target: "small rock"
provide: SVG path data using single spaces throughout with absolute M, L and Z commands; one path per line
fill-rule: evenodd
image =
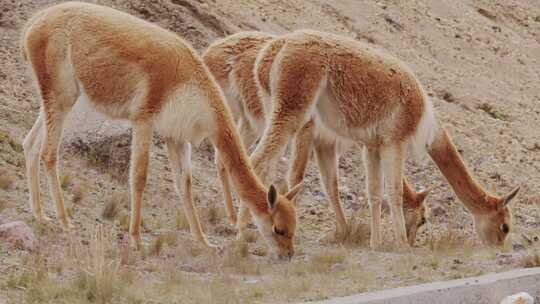
M 336 263 L 338 264 L 333 264 L 330 269 L 330 271 L 334 273 L 337 272 L 341 272 L 346 270 L 346 268 L 344 264 L 342 263 Z
M 502 300 L 500 304 L 534 304 L 534 299 L 532 296 L 525 292 L 520 292 L 520 293 L 513 295 L 507 297 Z
M 437 217 L 445 215 L 446 213 L 445 209 L 440 205 L 437 204 L 431 208 L 431 212 L 433 216 Z
M 496 256 L 496 263 L 499 265 L 510 265 L 515 263 L 518 261 L 518 257 L 509 253 L 497 253 Z
M 520 251 L 525 250 L 525 246 L 524 245 L 520 243 L 514 242 L 512 246 L 513 246 L 513 250 L 516 251 Z
M 34 234 L 32 230 L 24 222 L 20 221 L 12 222 L 0 225 L 0 242 L 5 243 L 9 246 L 13 248 L 21 249 L 26 250 L 33 250 L 36 242 Z

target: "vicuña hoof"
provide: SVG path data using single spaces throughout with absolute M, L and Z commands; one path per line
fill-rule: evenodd
M 141 250 L 143 246 L 142 245 L 142 240 L 140 235 L 130 235 L 130 247 L 135 250 L 137 251 Z

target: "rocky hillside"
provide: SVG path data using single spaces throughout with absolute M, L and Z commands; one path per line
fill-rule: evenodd
M 179 34 L 201 51 L 213 40 L 241 30 L 261 30 L 279 34 L 304 27 L 339 33 L 387 50 L 411 66 L 424 85 L 435 106 L 439 120 L 448 128 L 467 163 L 481 183 L 502 195 L 518 184 L 523 186 L 518 198 L 513 204 L 514 226 L 510 244 L 515 252 L 538 243 L 540 225 L 540 1 L 509 0 L 468 0 L 453 2 L 430 0 L 397 1 L 340 0 L 334 1 L 312 0 L 98 0 L 93 2 L 117 8 L 162 26 Z M 38 9 L 63 1 L 43 0 L 2 0 L 0 4 L 0 168 L 0 177 L 9 175 L 9 187 L 0 187 L 0 210 L 2 216 L 33 223 L 28 204 L 28 193 L 20 144 L 36 118 L 39 106 L 36 90 L 18 51 L 19 32 L 25 21 Z M 82 105 L 78 105 L 67 125 L 62 151 L 62 163 L 68 201 L 75 210 L 75 233 L 82 239 L 100 216 L 103 206 L 113 193 L 126 191 L 125 171 L 129 160 L 129 124 L 107 121 Z M 418 188 L 430 186 L 434 189 L 428 199 L 434 215 L 430 220 L 430 228 L 419 235 L 419 251 L 429 247 L 434 234 L 448 231 L 479 246 L 473 232 L 471 219 L 431 161 L 407 165 L 407 174 Z M 180 201 L 174 192 L 164 149 L 157 137 L 152 156 L 152 165 L 144 212 L 147 229 L 146 241 L 151 239 L 150 232 L 157 232 L 175 225 L 174 215 Z M 308 189 L 303 197 L 300 218 L 302 245 L 308 250 L 320 250 L 317 240 L 334 227 L 333 213 L 319 185 L 318 173 L 312 164 L 307 175 Z M 361 222 L 368 222 L 363 167 L 359 151 L 349 151 L 340 161 L 342 197 L 348 214 Z M 204 144 L 194 152 L 195 195 L 198 205 L 205 209 L 221 206 L 222 199 L 210 147 Z M 218 225 L 209 224 L 206 229 L 215 243 L 221 243 L 234 238 L 225 219 L 220 219 Z M 41 241 L 59 250 L 65 239 L 55 233 L 38 235 Z M 85 205 L 75 203 L 74 185 L 86 185 Z M 471 269 L 501 269 L 494 260 L 466 265 Z M 18 273 L 21 269 L 19 262 L 0 264 L 0 272 Z M 0 261 L 17 261 L 17 253 L 1 251 Z M 47 192 L 43 192 L 47 212 L 53 217 L 54 209 Z M 441 267 L 434 279 L 448 278 L 448 268 Z M 321 298 L 310 288 L 301 298 Z M 46 191 L 46 181 L 42 178 L 42 191 Z

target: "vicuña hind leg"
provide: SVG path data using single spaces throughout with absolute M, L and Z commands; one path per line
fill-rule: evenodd
M 38 217 L 42 217 L 43 212 L 39 196 L 38 170 L 39 166 L 35 157 L 35 153 L 41 139 L 40 157 L 43 162 L 52 198 L 56 206 L 57 217 L 66 229 L 70 226 L 59 181 L 58 166 L 58 155 L 63 129 L 63 124 L 66 116 L 71 109 L 79 95 L 79 89 L 73 71 L 69 68 L 70 63 L 65 60 L 67 52 L 66 48 L 51 48 L 43 47 L 39 48 L 35 45 L 28 44 L 28 51 L 32 63 L 32 67 L 38 83 L 42 100 L 42 107 L 40 116 L 25 141 L 28 169 L 28 180 L 32 205 Z M 63 40 L 64 36 L 60 35 L 53 38 L 58 41 Z
M 130 180 L 130 194 L 131 208 L 130 227 L 129 232 L 131 236 L 133 245 L 138 249 L 141 247 L 142 243 L 140 232 L 142 199 L 143 193 L 146 185 L 147 179 L 149 160 L 149 151 L 152 140 L 152 136 L 153 132 L 151 123 L 147 122 L 138 122 L 132 124 L 132 143 L 131 147 Z
M 191 145 L 188 143 L 179 143 L 172 140 L 167 141 L 167 148 L 170 162 L 172 169 L 175 186 L 177 192 L 183 199 L 183 207 L 187 217 L 190 226 L 190 230 L 193 236 L 196 240 L 201 242 L 208 247 L 212 247 L 208 241 L 202 229 L 198 214 L 193 202 L 192 189 L 191 155 Z
M 380 250 L 382 243 L 381 234 L 381 206 L 383 191 L 383 187 L 384 183 L 383 179 L 380 154 L 378 148 L 372 147 L 364 147 L 363 153 L 366 176 L 366 186 L 371 215 L 371 225 L 370 244 L 370 248 L 374 250 Z
M 403 209 L 403 186 L 404 156 L 404 144 L 401 143 L 397 143 L 389 146 L 382 147 L 381 152 L 381 156 L 386 184 L 386 188 L 388 192 L 389 202 L 395 237 L 395 241 L 399 248 L 400 249 L 408 248 L 408 244 Z
M 50 219 L 45 215 L 40 198 L 39 172 L 40 162 L 39 158 L 43 135 L 43 115 L 41 111 L 32 128 L 25 138 L 23 144 L 24 153 L 26 162 L 26 173 L 29 190 L 29 203 L 34 216 L 39 222 Z
M 337 242 L 344 240 L 348 232 L 348 226 L 344 212 L 340 201 L 338 183 L 338 168 L 336 146 L 335 142 L 333 143 L 325 143 L 318 141 L 316 141 L 314 146 L 315 154 L 321 177 L 322 182 L 326 193 L 334 209 L 336 217 L 336 228 L 335 239 Z
M 229 220 L 234 227 L 237 223 L 237 216 L 233 201 L 233 197 L 228 173 L 220 158 L 218 151 L 216 149 L 215 156 L 218 173 L 218 176 L 221 182 L 225 202 L 224 202 Z
M 46 175 L 53 201 L 55 202 L 56 208 L 56 213 L 64 228 L 69 229 L 70 225 L 68 217 L 65 208 L 64 201 L 59 179 L 58 168 L 58 159 L 59 147 L 61 140 L 63 126 L 65 115 L 64 113 L 58 113 L 50 112 L 45 115 L 45 133 L 41 148 L 41 158 L 44 164 Z

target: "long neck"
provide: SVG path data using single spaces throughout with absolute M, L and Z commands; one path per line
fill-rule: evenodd
M 410 209 L 416 209 L 419 207 L 420 203 L 417 199 L 417 194 L 416 192 L 406 178 L 404 176 L 403 181 L 403 203 L 405 208 Z
M 487 199 L 489 195 L 481 186 L 470 174 L 462 158 L 445 129 L 441 127 L 434 140 L 428 150 L 429 155 L 436 164 L 451 186 L 458 197 L 470 211 L 474 214 L 482 213 L 491 208 Z
M 214 104 L 216 129 L 211 139 L 218 151 L 219 155 L 219 159 L 223 164 L 230 176 L 236 192 L 243 203 L 247 204 L 251 212 L 255 215 L 268 212 L 267 201 L 267 192 L 265 187 L 260 180 L 255 174 L 245 150 L 241 143 L 240 139 L 234 124 L 229 109 L 222 103 Z

